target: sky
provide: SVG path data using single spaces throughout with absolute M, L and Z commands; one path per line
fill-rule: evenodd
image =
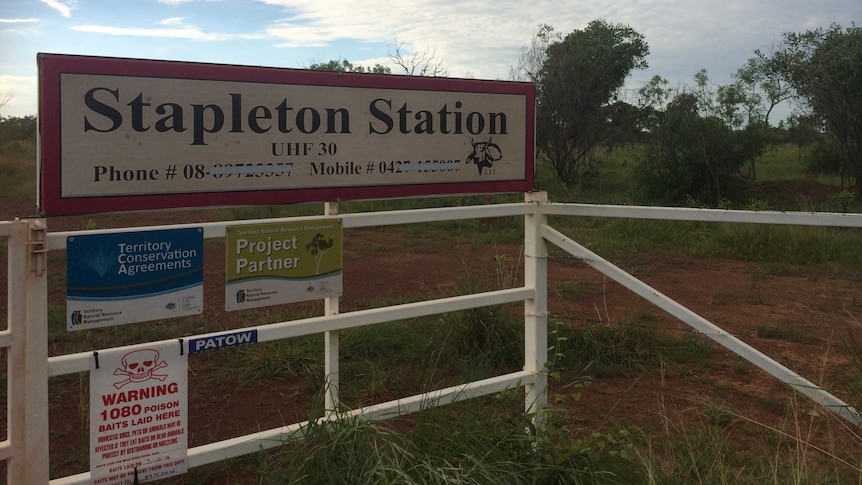
M 648 69 L 634 72 L 625 85 L 631 92 L 658 74 L 675 86 L 689 82 L 698 71 L 705 68 L 712 82 L 728 84 L 732 74 L 760 49 L 767 50 L 787 32 L 802 32 L 836 23 L 843 26 L 862 23 L 862 0 L 399 0 L 37 0 L 0 0 L 0 98 L 9 100 L 0 110 L 1 116 L 23 116 L 37 113 L 37 52 L 291 68 L 305 68 L 314 63 L 344 58 L 357 65 L 372 66 L 378 63 L 394 68 L 388 55 L 399 45 L 403 53 L 429 52 L 447 68 L 449 77 L 509 80 L 511 67 L 517 64 L 521 48 L 529 45 L 540 24 L 547 24 L 564 34 L 585 28 L 595 18 L 629 26 L 644 36 L 649 46 Z

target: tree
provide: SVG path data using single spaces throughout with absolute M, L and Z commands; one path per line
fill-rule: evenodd
M 824 128 L 824 124 L 822 120 L 814 114 L 807 114 L 795 113 L 790 115 L 786 123 L 787 129 L 787 137 L 789 141 L 796 144 L 800 153 L 806 147 L 814 144 L 818 142 L 823 138 Z
M 762 152 L 764 143 L 761 129 L 752 125 L 743 130 L 735 130 L 720 116 L 703 116 L 705 102 L 701 84 L 701 91 L 691 90 L 680 93 L 670 102 L 659 123 L 653 129 L 643 162 L 638 169 L 638 180 L 649 196 L 664 202 L 692 201 L 711 206 L 721 206 L 726 200 L 738 197 L 745 183 L 739 169 Z
M 575 30 L 561 41 L 552 43 L 548 46 L 545 59 L 537 79 L 537 144 L 564 185 L 569 188 L 577 186 L 581 169 L 593 150 L 603 139 L 609 130 L 611 117 L 610 108 L 625 80 L 633 69 L 647 68 L 646 57 L 650 50 L 642 35 L 627 26 L 610 24 L 603 20 L 594 20 L 583 30 Z
M 510 80 L 515 81 L 529 81 L 534 83 L 538 83 L 541 70 L 545 60 L 548 46 L 552 43 L 562 40 L 560 33 L 556 32 L 552 26 L 545 24 L 540 24 L 539 29 L 531 41 L 531 45 L 522 47 L 519 53 L 518 65 L 510 67 Z
M 644 116 L 644 112 L 636 106 L 623 101 L 616 101 L 608 106 L 608 117 L 609 129 L 602 142 L 609 150 L 616 146 L 635 145 L 643 142 L 646 134 Z
M 16 116 L 4 117 L 0 116 L 0 143 L 11 142 L 32 141 L 36 141 L 37 119 L 35 115 L 29 115 L 22 117 L 14 117 Z
M 653 126 L 658 123 L 659 119 L 656 115 L 664 111 L 668 103 L 673 98 L 673 90 L 669 85 L 668 80 L 655 74 L 650 80 L 636 91 L 635 100 L 638 109 L 649 114 L 646 118 L 652 122 L 647 126 Z
M 755 50 L 755 57 L 749 59 L 733 76 L 734 80 L 732 84 L 720 87 L 717 93 L 717 102 L 725 109 L 724 118 L 730 122 L 734 128 L 751 127 L 759 126 L 766 136 L 769 130 L 769 120 L 773 111 L 778 104 L 791 98 L 794 94 L 792 86 L 782 74 L 782 44 L 774 44 L 769 51 Z M 748 167 L 752 181 L 756 179 L 756 159 L 751 159 Z
M 794 93 L 793 87 L 782 74 L 782 54 L 783 46 L 779 44 L 774 44 L 769 51 L 755 50 L 755 57 L 748 60 L 746 64 L 737 71 L 734 76 L 736 84 L 748 93 L 746 99 L 750 102 L 748 116 L 752 122 L 759 121 L 765 130 L 769 125 L 769 120 L 773 111 L 778 104 L 793 97 Z
M 731 130 L 737 130 L 745 128 L 749 123 L 748 114 L 750 102 L 744 90 L 738 84 L 720 85 L 712 83 L 706 69 L 702 69 L 694 75 L 694 85 L 683 85 L 680 91 L 692 94 L 697 99 L 697 112 L 704 117 L 711 117 L 719 119 Z
M 647 136 L 660 126 L 664 119 L 664 115 L 667 105 L 673 97 L 673 88 L 670 87 L 668 80 L 663 78 L 658 75 L 654 75 L 648 82 L 635 91 L 635 106 L 638 111 L 638 130 Z
M 331 60 L 327 62 L 319 62 L 310 64 L 308 69 L 312 70 L 336 72 L 349 72 L 380 74 L 391 74 L 391 69 L 378 63 L 373 68 L 367 68 L 361 65 L 355 66 L 352 63 L 345 59 L 340 59 L 338 60 Z
M 406 75 L 415 76 L 444 77 L 448 75 L 448 69 L 444 61 L 436 57 L 436 50 L 432 49 L 426 44 L 423 50 L 420 51 L 416 50 L 410 51 L 404 42 L 400 42 L 396 39 L 394 51 L 389 50 L 389 56 L 392 61 L 403 70 Z
M 725 85 L 717 85 L 711 82 L 705 69 L 701 69 L 694 77 L 694 85 L 684 87 L 682 91 L 690 93 L 697 99 L 697 110 L 700 116 L 706 118 L 714 118 L 721 121 L 732 132 L 738 133 L 736 143 L 755 143 L 749 150 L 760 153 L 768 134 L 766 127 L 762 124 L 761 111 L 762 100 L 760 95 L 738 81 Z M 752 180 L 756 179 L 756 165 L 757 157 L 746 158 L 749 166 L 749 174 Z
M 826 131 L 833 141 L 842 165 L 842 174 L 846 174 L 853 178 L 856 191 L 862 191 L 862 27 L 853 26 L 846 29 L 834 24 L 827 29 L 811 30 L 801 34 L 787 32 L 784 37 L 785 48 L 780 57 L 781 66 L 791 83 L 813 113 L 823 120 Z

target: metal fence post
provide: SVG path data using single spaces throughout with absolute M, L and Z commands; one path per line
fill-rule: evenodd
M 37 219 L 16 224 L 11 234 L 8 250 L 9 265 L 8 295 L 9 299 L 8 324 L 12 339 L 8 363 L 8 418 L 7 428 L 12 451 L 7 470 L 7 484 L 45 484 L 49 483 L 48 382 L 47 316 L 47 265 L 46 228 L 44 219 Z
M 535 299 L 525 301 L 525 359 L 524 370 L 536 374 L 534 383 L 525 386 L 525 408 L 527 413 L 533 416 L 533 423 L 537 430 L 541 429 L 544 423 L 544 409 L 547 404 L 547 357 L 548 347 L 547 326 L 548 322 L 547 303 L 547 246 L 541 234 L 541 229 L 546 219 L 540 206 L 548 201 L 546 192 L 526 193 L 525 202 L 534 204 L 534 213 L 525 215 L 525 239 L 524 252 L 525 262 L 524 267 L 525 287 L 535 289 Z
M 327 414 L 337 412 L 339 401 L 339 373 L 340 333 L 337 331 L 330 331 L 324 333 L 325 351 L 325 381 L 324 400 L 325 410 Z M 327 316 L 339 314 L 339 297 L 324 298 L 324 312 Z M 328 216 L 339 215 L 339 206 L 338 202 L 326 202 L 324 208 L 324 214 Z

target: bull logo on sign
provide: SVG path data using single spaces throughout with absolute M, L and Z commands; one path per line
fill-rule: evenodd
M 494 163 L 502 158 L 501 150 L 497 144 L 493 143 L 491 138 L 489 137 L 488 141 L 483 141 L 477 142 L 471 138 L 473 150 L 471 154 L 467 156 L 467 163 L 475 163 L 480 175 L 483 173 L 483 169 L 488 168 L 492 168 Z

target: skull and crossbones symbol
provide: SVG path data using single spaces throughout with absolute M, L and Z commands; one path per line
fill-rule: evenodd
M 154 374 L 154 371 L 167 367 L 169 365 L 164 361 L 160 359 L 160 355 L 158 351 L 153 349 L 145 349 L 129 352 L 122 357 L 122 368 L 116 368 L 112 374 L 116 376 L 124 375 L 127 379 L 113 384 L 117 390 L 128 384 L 133 382 L 137 383 L 146 381 L 152 379 L 156 379 L 163 381 L 167 378 L 167 374 Z

